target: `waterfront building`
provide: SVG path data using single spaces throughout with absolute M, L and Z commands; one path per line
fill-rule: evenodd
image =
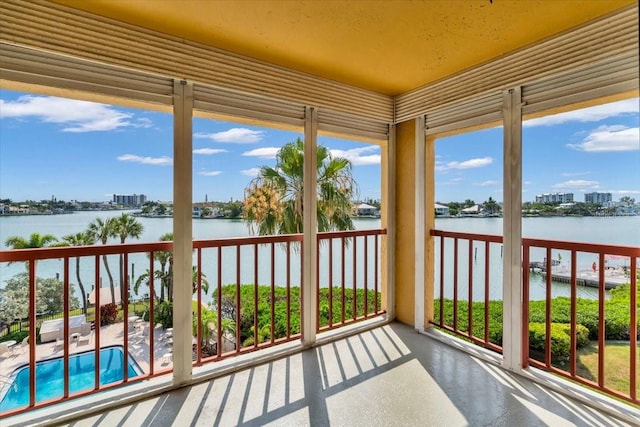
M 435 215 L 438 216 L 448 216 L 449 214 L 449 210 L 448 206 L 443 205 L 436 203 L 435 206 Z
M 545 193 L 540 195 L 536 195 L 535 203 L 570 203 L 574 201 L 574 197 L 573 193 Z
M 605 193 L 593 192 L 591 193 L 585 193 L 585 203 L 590 204 L 597 204 L 605 206 L 612 202 L 612 193 Z
M 147 201 L 147 197 L 143 194 L 122 195 L 114 194 L 113 197 L 113 202 L 120 205 L 140 207 L 142 205 Z

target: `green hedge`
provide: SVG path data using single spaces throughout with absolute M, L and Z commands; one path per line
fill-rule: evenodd
M 253 284 L 245 284 L 240 286 L 240 333 L 242 342 L 253 336 L 252 327 L 254 323 L 255 289 Z M 274 291 L 275 319 L 274 331 L 276 339 L 286 336 L 287 320 L 287 290 L 283 287 L 275 286 Z M 259 330 L 271 324 L 271 287 L 267 285 L 259 285 L 257 289 L 258 325 Z M 237 297 L 236 284 L 222 286 L 222 317 L 235 320 L 236 316 L 235 310 Z M 290 287 L 290 334 L 296 334 L 300 332 L 300 287 Z M 329 324 L 329 288 L 321 288 L 319 294 L 319 328 Z M 342 300 L 340 287 L 333 287 L 332 300 L 332 307 L 333 311 L 332 320 L 334 324 L 339 323 L 342 318 Z M 354 294 L 352 289 L 346 289 L 344 305 L 345 317 L 347 321 L 353 318 Z M 364 289 L 357 289 L 355 297 L 356 305 L 356 317 L 362 316 L 364 312 Z M 367 290 L 367 304 L 368 312 L 373 312 L 375 305 L 375 290 Z M 213 291 L 211 300 L 214 304 L 217 299 L 217 291 Z M 381 306 L 381 294 L 377 293 L 378 310 Z
M 565 360 L 569 358 L 571 347 L 571 328 L 570 324 L 558 323 L 551 323 L 551 350 L 552 360 Z M 529 347 L 544 353 L 546 346 L 546 325 L 542 323 L 533 322 L 529 324 Z M 589 341 L 589 332 L 587 328 L 578 324 L 576 326 L 577 348 L 581 348 L 587 345 Z
M 621 340 L 628 341 L 630 337 L 630 285 L 622 285 L 611 291 L 610 299 L 605 301 L 605 340 Z M 598 339 L 599 325 L 599 304 L 597 300 L 578 298 L 576 302 L 576 311 L 577 323 L 582 334 L 582 326 L 587 330 L 588 339 L 594 340 Z M 489 341 L 498 345 L 502 345 L 502 301 L 489 301 Z M 551 323 L 569 325 L 571 321 L 571 302 L 569 297 L 558 297 L 551 300 Z M 484 302 L 473 302 L 471 306 L 473 330 L 473 335 L 480 338 L 484 338 Z M 531 301 L 529 307 L 530 335 L 532 325 L 546 323 L 546 301 Z M 469 304 L 465 301 L 458 301 L 457 325 L 459 330 L 468 333 Z M 453 326 L 454 320 L 453 300 L 445 299 L 443 303 L 443 320 L 445 325 Z M 440 318 L 440 302 L 436 300 L 434 306 L 434 317 L 437 322 Z M 638 336 L 640 339 L 640 315 L 637 320 L 638 324 Z M 563 352 L 559 350 L 554 356 L 563 357 Z M 555 332 L 552 338 L 561 342 L 562 338 L 557 338 Z M 636 299 L 640 308 L 640 293 Z M 536 332 L 538 326 L 532 326 Z M 559 327 L 555 327 L 555 331 L 559 331 Z M 581 334 L 578 341 L 582 340 Z

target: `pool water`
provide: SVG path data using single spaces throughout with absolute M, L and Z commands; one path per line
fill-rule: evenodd
M 36 362 L 36 402 L 63 397 L 64 388 L 63 371 L 64 373 L 63 357 Z M 94 350 L 69 356 L 69 390 L 70 394 L 93 389 L 95 380 L 95 361 Z M 15 371 L 12 375 L 13 381 L 0 403 L 0 412 L 22 407 L 29 405 L 29 387 L 30 367 L 27 365 Z M 123 364 L 124 352 L 122 346 L 113 346 L 100 349 L 100 384 L 104 385 L 123 380 Z M 128 357 L 128 378 L 136 377 L 142 372 L 133 359 Z

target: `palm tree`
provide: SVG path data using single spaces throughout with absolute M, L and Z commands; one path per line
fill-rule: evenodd
M 262 166 L 259 175 L 246 187 L 243 211 L 245 221 L 249 224 L 251 232 L 262 235 L 302 233 L 303 229 L 304 163 L 304 143 L 299 137 L 296 141 L 285 144 L 277 153 L 275 167 Z M 323 146 L 317 146 L 317 217 L 318 231 L 349 230 L 354 228 L 352 220 L 352 201 L 357 195 L 357 185 L 352 175 L 350 161 L 343 158 L 333 157 L 329 149 Z
M 192 266 L 192 294 L 195 294 L 197 290 L 198 282 L 198 271 L 197 266 Z M 209 282 L 204 273 L 201 273 L 201 287 L 205 294 L 208 294 L 209 286 Z
M 42 235 L 39 233 L 33 232 L 30 236 L 28 240 L 18 236 L 14 236 L 7 238 L 4 245 L 13 249 L 19 249 L 40 248 L 53 246 L 58 240 L 54 235 L 48 234 Z M 29 266 L 27 261 L 27 270 Z
M 173 253 L 169 251 L 159 251 L 154 254 L 155 261 L 160 262 L 160 268 L 153 273 L 154 278 L 160 280 L 161 286 L 161 292 L 160 301 L 165 300 L 165 290 L 166 288 L 168 300 L 172 301 L 173 293 Z M 151 274 L 148 268 L 142 275 L 137 278 L 134 287 L 134 292 L 137 294 L 142 283 L 149 285 Z M 192 294 L 196 294 L 198 282 L 198 271 L 197 266 L 192 266 Z M 205 294 L 208 294 L 209 287 L 209 283 L 204 272 L 201 275 L 201 286 Z M 160 237 L 160 241 L 173 241 L 173 233 L 169 232 L 164 234 Z
M 217 353 L 217 332 L 218 328 L 217 323 L 217 312 L 202 306 L 201 313 L 201 347 L 204 357 L 213 356 Z M 222 331 L 221 344 L 229 337 L 235 337 L 236 331 L 235 321 L 227 318 L 221 318 L 221 329 Z M 192 327 L 193 335 L 197 336 L 197 316 L 194 316 L 192 322 Z
M 91 234 L 85 231 L 74 234 L 63 236 L 63 240 L 70 246 L 84 246 L 93 245 L 95 242 L 95 240 Z M 83 313 L 86 314 L 87 310 L 87 295 L 81 279 L 80 272 L 80 259 L 79 255 L 76 259 L 76 275 L 79 287 L 81 291 L 82 296 L 83 308 Z
M 154 253 L 154 260 L 160 264 L 160 268 L 154 271 L 153 274 L 154 278 L 160 280 L 160 301 L 165 301 L 165 288 L 170 288 L 170 282 L 172 279 L 172 269 L 173 259 L 171 251 L 158 251 Z M 142 275 L 137 278 L 134 287 L 134 292 L 139 294 L 139 288 L 142 283 L 149 285 L 151 276 L 152 273 L 147 269 Z M 164 234 L 160 237 L 160 241 L 173 241 L 173 233 L 169 232 Z M 169 300 L 173 299 L 169 292 Z
M 259 344 L 264 342 L 268 339 L 271 339 L 271 324 L 266 324 L 258 328 L 257 339 L 258 339 L 257 343 Z M 255 344 L 255 324 L 250 327 L 249 335 L 243 342 L 243 347 L 251 346 Z
M 94 241 L 99 241 L 104 245 L 106 245 L 109 238 L 117 237 L 115 229 L 115 218 L 108 218 L 105 220 L 97 218 L 89 224 L 87 232 L 88 232 Z M 107 255 L 103 255 L 102 257 L 105 268 L 109 279 L 112 301 L 115 305 L 115 293 L 113 277 L 108 266 Z M 96 284 L 97 293 L 99 291 L 100 284 Z
M 121 216 L 114 219 L 114 232 L 120 239 L 120 243 L 124 244 L 127 237 L 139 239 L 143 231 L 143 225 L 134 217 L 124 212 Z M 121 298 L 124 302 L 125 282 L 123 263 L 124 256 L 121 253 L 119 259 L 121 291 Z

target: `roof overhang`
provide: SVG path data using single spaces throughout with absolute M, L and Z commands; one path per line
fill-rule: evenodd
M 89 12 L 186 40 L 194 41 L 295 70 L 388 95 L 398 95 L 470 68 L 568 30 L 637 2 L 633 0 L 528 0 L 432 0 L 428 1 L 316 0 L 280 1 L 246 0 L 241 1 L 157 0 L 118 1 L 104 0 L 54 0 L 75 9 Z

